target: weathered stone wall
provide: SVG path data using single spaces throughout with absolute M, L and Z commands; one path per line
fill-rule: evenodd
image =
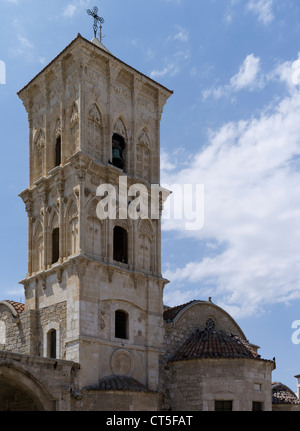
M 116 412 L 121 411 L 155 411 L 159 410 L 159 398 L 158 394 L 149 392 L 148 393 L 140 392 L 133 392 L 127 391 L 123 392 L 115 391 L 82 391 L 83 398 L 80 400 L 72 399 L 72 411 L 112 411 Z
M 170 387 L 170 397 L 172 406 L 172 410 L 193 410 L 214 411 L 215 407 L 215 400 L 229 400 L 233 401 L 233 411 L 252 411 L 252 401 L 263 402 L 263 411 L 269 411 L 272 409 L 271 400 L 271 377 L 272 365 L 269 361 L 237 358 L 239 359 L 207 359 L 183 361 L 172 363 L 172 381 Z
M 299 412 L 300 410 L 300 406 L 297 404 L 292 404 L 284 403 L 284 402 L 281 404 L 273 404 L 272 407 L 272 411 L 295 411 Z
M 40 356 L 47 357 L 47 333 L 52 329 L 56 329 L 57 339 L 57 347 L 56 351 L 58 359 L 66 359 L 66 349 L 65 345 L 66 341 L 66 332 L 67 306 L 66 302 L 61 302 L 42 309 L 37 312 L 38 326 L 38 333 L 39 335 L 38 339 L 39 349 Z
M 36 337 L 36 319 L 35 312 L 30 311 L 24 312 L 19 316 L 14 316 L 9 308 L 5 304 L 0 304 L 0 350 L 11 352 L 27 354 L 36 354 L 36 344 L 34 341 Z

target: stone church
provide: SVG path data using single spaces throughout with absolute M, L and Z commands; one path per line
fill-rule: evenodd
M 126 178 L 127 189 L 139 183 L 150 195 L 151 185 L 160 185 L 160 126 L 163 108 L 173 92 L 113 56 L 96 37 L 91 42 L 79 34 L 66 48 L 18 93 L 28 114 L 29 130 L 29 186 L 20 194 L 28 216 L 28 273 L 24 280 L 25 304 L 4 300 L 0 302 L 0 410 L 30 411 L 157 411 L 272 410 L 272 390 L 278 406 L 298 408 L 299 400 L 282 384 L 271 385 L 276 360 L 264 359 L 258 354 L 258 346 L 249 343 L 243 331 L 228 313 L 209 300 L 197 300 L 172 308 L 163 305 L 164 286 L 169 282 L 161 275 L 161 204 L 156 218 L 144 217 L 131 218 L 124 216 L 134 197 L 128 194 L 125 205 L 118 196 L 116 203 L 116 217 L 100 218 L 97 210 L 100 199 L 98 188 L 102 183 L 118 187 L 120 177 Z

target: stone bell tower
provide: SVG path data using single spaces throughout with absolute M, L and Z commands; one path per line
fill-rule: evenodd
M 30 354 L 74 361 L 80 364 L 80 388 L 91 385 L 108 376 L 125 376 L 139 382 L 149 391 L 157 391 L 159 359 L 163 344 L 163 288 L 166 283 L 161 274 L 161 217 L 132 219 L 122 215 L 117 197 L 116 218 L 98 219 L 97 208 L 100 198 L 97 194 L 98 187 L 104 183 L 118 187 L 121 178 L 126 181 L 127 190 L 135 184 L 143 185 L 150 195 L 151 185 L 160 183 L 160 125 L 163 108 L 172 92 L 116 58 L 95 38 L 91 42 L 79 35 L 46 67 L 18 93 L 28 113 L 29 127 L 29 187 L 20 194 L 25 204 L 28 215 L 28 275 L 22 282 L 25 289 L 25 308 L 36 312 L 32 324 Z M 127 206 L 133 197 L 128 196 Z

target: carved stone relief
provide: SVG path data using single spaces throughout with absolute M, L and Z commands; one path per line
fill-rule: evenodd
M 131 355 L 128 351 L 122 349 L 114 352 L 111 358 L 111 368 L 114 375 L 125 376 L 131 376 L 133 371 L 134 364 L 133 359 Z

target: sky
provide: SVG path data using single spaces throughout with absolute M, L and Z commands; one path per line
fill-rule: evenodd
M 162 236 L 162 275 L 170 281 L 165 289 L 164 302 L 171 307 L 194 299 L 211 300 L 232 315 L 252 343 L 260 346 L 260 353 L 264 359 L 277 358 L 273 378 L 296 390 L 295 375 L 300 373 L 300 335 L 296 332 L 300 324 L 300 27 L 300 0 L 105 0 L 99 1 L 71 0 L 0 0 L 0 102 L 1 148 L 2 152 L 0 232 L 1 242 L 0 257 L 1 265 L 0 298 L 24 302 L 23 287 L 18 283 L 27 275 L 27 214 L 18 194 L 28 187 L 28 125 L 26 112 L 16 93 L 73 40 L 79 33 L 90 41 L 93 37 L 92 21 L 85 11 L 97 5 L 100 14 L 105 20 L 103 27 L 103 43 L 115 56 L 173 91 L 164 109 L 161 126 L 161 182 L 175 192 L 166 204 Z M 192 204 L 200 218 L 192 230 L 186 227 L 192 213 L 184 212 Z M 181 207 L 181 196 L 185 205 Z

